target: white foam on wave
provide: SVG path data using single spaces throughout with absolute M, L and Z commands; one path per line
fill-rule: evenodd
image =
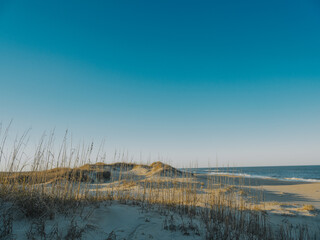
M 223 175 L 238 176 L 252 178 L 256 178 L 269 179 L 273 179 L 272 177 L 257 175 L 251 175 L 243 173 L 239 173 L 225 172 L 211 172 L 207 174 L 212 175 Z M 274 179 L 276 179 L 275 177 Z
M 212 171 L 207 174 L 212 175 L 227 175 L 243 177 L 251 178 L 268 179 L 280 180 L 289 181 L 306 182 L 320 182 L 320 180 L 318 179 L 313 179 L 295 178 L 279 178 L 266 176 L 258 175 L 251 175 L 243 173 L 239 173 L 225 172 L 212 172 Z
M 311 182 L 320 182 L 320 180 L 318 179 L 311 179 L 297 178 L 284 178 L 284 180 L 292 181 L 296 181 Z

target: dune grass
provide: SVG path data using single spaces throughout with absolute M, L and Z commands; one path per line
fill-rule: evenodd
M 169 165 L 159 162 L 148 164 L 125 162 L 124 153 L 116 152 L 112 161 L 122 160 L 116 163 L 107 163 L 106 155 L 99 149 L 93 157 L 93 144 L 86 145 L 72 146 L 72 141 L 68 141 L 67 133 L 58 149 L 54 148 L 54 133 L 46 137 L 42 137 L 32 157 L 30 162 L 24 162 L 23 157 L 27 139 L 27 132 L 15 140 L 11 148 L 7 147 L 8 128 L 1 131 L 0 151 L 0 163 L 4 168 L 0 175 L 0 238 L 12 237 L 12 224 L 15 212 L 19 212 L 24 218 L 36 220 L 26 234 L 27 238 L 32 239 L 36 236 L 42 239 L 81 239 L 85 232 L 94 229 L 91 225 L 79 227 L 76 221 L 71 222 L 64 237 L 58 228 L 52 228 L 49 233 L 44 230 L 46 219 L 54 219 L 56 214 L 72 215 L 80 212 L 86 206 L 98 203 L 116 201 L 121 203 L 138 205 L 147 210 L 156 209 L 165 214 L 164 231 L 180 231 L 184 234 L 193 234 L 201 236 L 205 239 L 313 239 L 318 236 L 311 234 L 306 226 L 293 227 L 282 225 L 276 229 L 268 221 L 267 213 L 262 208 L 258 209 L 255 203 L 261 200 L 262 196 L 255 196 L 249 200 L 247 190 L 243 188 L 243 177 L 214 176 L 205 178 L 196 178 L 192 173 L 179 170 Z M 195 220 L 201 223 L 201 227 L 194 224 Z M 180 216 L 180 220 L 176 220 L 176 216 Z M 188 219 L 187 223 L 182 219 Z M 306 210 L 311 208 L 306 206 Z
M 316 208 L 312 205 L 308 204 L 304 204 L 306 205 L 303 205 L 302 209 L 306 211 L 311 211 L 311 212 L 316 210 Z

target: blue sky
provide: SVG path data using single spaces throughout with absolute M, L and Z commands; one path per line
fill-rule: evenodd
M 155 160 L 160 156 L 178 166 L 196 162 L 201 166 L 216 165 L 216 155 L 220 164 L 233 166 L 319 164 L 320 160 L 320 4 L 317 0 L 291 1 L 170 1 L 0 1 L 0 121 L 7 123 L 11 118 L 16 132 L 32 127 L 31 134 L 36 138 L 45 130 L 56 128 L 59 136 L 67 127 L 72 133 L 75 140 L 99 141 L 104 138 L 109 149 L 126 149 L 135 157 L 141 152 Z

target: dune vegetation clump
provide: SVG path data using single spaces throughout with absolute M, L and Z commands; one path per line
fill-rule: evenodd
M 316 208 L 312 205 L 308 204 L 304 204 L 306 205 L 303 205 L 302 209 L 306 211 L 310 211 L 311 212 L 316 210 Z
M 127 162 L 116 153 L 112 161 L 117 161 L 109 164 L 99 151 L 95 157 L 97 163 L 92 163 L 93 144 L 76 149 L 69 149 L 65 138 L 59 149 L 58 154 L 54 154 L 52 134 L 48 139 L 42 139 L 33 156 L 31 163 L 22 163 L 24 140 L 26 136 L 22 137 L 9 153 L 5 153 L 6 135 L 1 140 L 1 161 L 6 168 L 0 173 L 0 238 L 13 237 L 14 231 L 13 222 L 28 219 L 31 225 L 24 235 L 31 239 L 38 237 L 42 239 L 54 239 L 47 236 L 54 236 L 58 239 L 81 239 L 86 233 L 94 230 L 95 226 L 86 223 L 96 208 L 103 204 L 109 205 L 115 202 L 127 205 L 140 206 L 143 211 L 152 211 L 156 210 L 164 217 L 163 226 L 163 231 L 170 231 L 179 232 L 184 236 L 192 235 L 201 239 L 286 239 L 291 232 L 285 227 L 276 227 L 269 224 L 267 212 L 256 205 L 254 198 L 249 198 L 247 192 L 243 187 L 241 178 L 221 176 L 201 177 L 184 170 L 180 170 L 159 161 L 149 164 Z M 54 225 L 46 228 L 46 222 L 51 221 L 62 215 L 71 219 L 68 225 L 68 229 L 62 229 Z M 303 235 L 303 239 L 313 239 L 306 227 L 296 228 L 297 236 Z M 312 211 L 311 207 L 306 205 L 304 209 Z M 92 206 L 93 210 L 87 210 L 87 206 Z M 29 170 L 23 170 L 28 164 Z M 115 235 L 114 231 L 108 235 Z

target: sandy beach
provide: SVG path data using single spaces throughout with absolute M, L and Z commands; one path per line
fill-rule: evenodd
M 184 172 L 162 163 L 157 162 L 150 165 L 128 164 L 124 163 L 84 165 L 76 170 L 64 169 L 46 171 L 47 180 L 33 179 L 33 184 L 48 192 L 57 191 L 68 189 L 69 194 L 73 193 L 78 189 L 89 195 L 85 199 L 94 199 L 85 204 L 77 203 L 79 207 L 74 207 L 74 202 L 68 210 L 54 212 L 52 217 L 43 216 L 29 217 L 24 217 L 24 210 L 16 206 L 14 202 L 2 201 L 0 210 L 3 217 L 10 212 L 12 228 L 12 235 L 14 239 L 29 239 L 33 237 L 47 236 L 43 239 L 161 239 L 211 239 L 209 233 L 220 239 L 226 236 L 223 229 L 228 229 L 227 239 L 239 238 L 248 240 L 251 230 L 255 240 L 263 236 L 251 228 L 253 218 L 258 229 L 265 225 L 271 228 L 270 235 L 272 231 L 292 236 L 297 240 L 303 226 L 308 228 L 306 234 L 312 236 L 319 233 L 320 183 L 309 183 L 256 178 L 250 178 L 228 175 L 214 176 Z M 231 213 L 236 224 L 243 222 L 244 230 L 239 231 L 238 227 L 230 227 L 229 217 Z M 214 225 L 208 227 L 205 215 L 217 214 L 213 219 Z M 248 214 L 249 223 L 241 217 L 243 213 Z M 217 225 L 222 228 L 210 233 Z M 274 239 L 285 239 L 276 235 L 272 235 Z M 71 181 L 70 176 L 76 177 L 78 181 Z M 43 233 L 39 232 L 42 225 Z M 26 176 L 20 175 L 20 179 Z M 216 218 L 221 220 L 215 222 Z
M 315 208 L 320 209 L 320 183 L 296 183 L 294 184 L 282 183 L 278 185 L 262 185 L 262 187 L 265 191 L 265 201 L 272 201 L 287 202 L 299 204 L 312 204 Z

